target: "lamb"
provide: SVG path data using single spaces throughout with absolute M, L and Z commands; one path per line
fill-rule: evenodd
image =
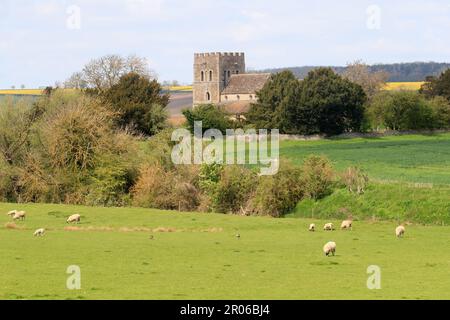
M 402 225 L 401 225 L 397 227 L 396 230 L 396 236 L 399 238 L 404 236 L 405 232 L 406 231 L 404 226 Z
M 316 228 L 315 224 L 310 224 L 309 229 L 310 232 L 315 232 L 315 228 Z
M 67 219 L 67 223 L 72 223 L 76 222 L 79 223 L 81 219 L 81 216 L 79 214 L 75 214 L 71 216 Z
M 323 251 L 327 257 L 328 256 L 331 254 L 334 256 L 335 256 L 336 248 L 336 243 L 334 242 L 329 242 L 323 247 Z
M 342 222 L 341 226 L 341 230 L 348 229 L 352 230 L 352 225 L 353 221 L 351 220 L 346 220 Z
M 14 222 L 16 220 L 25 220 L 26 214 L 26 212 L 24 211 L 16 211 L 13 217 Z
M 333 223 L 327 223 L 326 225 L 325 223 L 323 230 L 326 231 L 333 231 L 335 230 L 334 227 Z
M 44 236 L 45 232 L 45 230 L 46 229 L 43 228 L 39 229 L 34 232 L 34 236 Z

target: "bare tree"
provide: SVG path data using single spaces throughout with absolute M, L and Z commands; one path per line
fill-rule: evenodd
M 367 95 L 370 101 L 374 96 L 375 94 L 382 90 L 386 83 L 389 77 L 389 73 L 382 71 L 376 72 L 372 72 L 369 70 L 369 66 L 360 60 L 354 62 L 347 65 L 347 69 L 344 73 L 344 77 L 353 82 L 359 84 L 363 88 Z
M 64 82 L 64 86 L 65 88 L 74 89 L 83 89 L 87 87 L 87 83 L 85 79 L 84 78 L 84 74 L 81 72 L 76 72 Z
M 82 72 L 72 76 L 77 81 L 81 79 L 85 82 L 86 87 L 94 88 L 102 92 L 107 89 L 118 83 L 121 76 L 128 73 L 133 72 L 149 78 L 155 78 L 155 74 L 149 69 L 147 59 L 133 55 L 126 57 L 122 57 L 118 55 L 108 55 L 92 60 L 84 67 Z M 73 84 L 72 82 L 70 78 L 68 80 L 69 84 Z

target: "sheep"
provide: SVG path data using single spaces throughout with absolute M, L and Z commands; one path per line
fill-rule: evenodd
M 26 214 L 26 212 L 24 211 L 16 211 L 13 217 L 14 222 L 16 220 L 25 220 Z
M 73 222 L 79 223 L 81 219 L 81 216 L 79 214 L 75 214 L 71 216 L 67 219 L 67 223 L 75 223 Z
M 397 227 L 395 233 L 396 231 L 396 236 L 399 238 L 404 236 L 405 232 L 406 231 L 404 226 L 402 225 L 401 225 Z
M 348 229 L 352 230 L 352 225 L 353 221 L 351 220 L 346 220 L 342 222 L 341 226 L 341 230 Z
M 9 211 L 7 214 L 7 215 L 12 217 L 16 214 L 17 210 L 11 210 L 13 211 Z
M 315 226 L 316 228 L 315 224 L 310 224 L 309 229 L 310 232 L 315 232 Z
M 326 225 L 325 223 L 323 230 L 326 231 L 333 231 L 335 230 L 334 227 L 333 223 L 327 223 Z
M 45 230 L 46 229 L 43 228 L 39 229 L 34 232 L 34 236 L 36 237 L 37 236 L 44 236 L 45 232 Z
M 329 242 L 323 247 L 323 251 L 327 257 L 328 256 L 331 254 L 334 256 L 335 256 L 336 250 L 336 243 L 334 242 Z

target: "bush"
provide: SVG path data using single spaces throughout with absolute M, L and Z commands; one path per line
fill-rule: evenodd
M 333 167 L 329 159 L 324 156 L 320 156 L 312 155 L 307 158 L 304 162 L 302 169 L 301 180 L 303 185 L 303 189 L 305 197 L 313 199 L 319 199 L 324 197 L 328 195 L 332 192 L 332 188 L 334 183 L 334 177 L 335 175 Z
M 224 134 L 226 134 L 226 130 L 229 129 L 234 128 L 234 124 L 230 119 L 228 114 L 224 111 L 222 107 L 217 106 L 210 104 L 206 105 L 199 105 L 192 109 L 183 110 L 183 114 L 187 121 L 187 126 L 191 133 L 194 133 L 194 123 L 198 121 L 202 121 L 203 133 L 210 129 L 216 129 L 220 131 Z
M 433 111 L 429 103 L 423 96 L 416 92 L 402 91 L 384 92 L 377 95 L 369 106 L 369 114 L 370 114 L 375 127 L 382 125 L 393 130 L 411 130 L 432 129 L 435 127 L 435 123 L 433 115 Z
M 256 215 L 269 215 L 275 217 L 280 217 L 295 208 L 298 202 L 302 199 L 303 193 L 303 184 L 301 180 L 301 170 L 288 164 L 284 163 L 280 167 L 278 174 L 273 176 L 264 176 L 260 177 L 253 198 L 250 200 L 248 208 L 249 212 Z
M 355 193 L 359 195 L 364 194 L 369 181 L 368 175 L 363 172 L 361 168 L 355 167 L 349 167 L 342 175 L 342 181 L 346 187 L 351 193 Z
M 257 183 L 257 177 L 254 172 L 241 166 L 225 166 L 221 174 L 220 179 L 216 184 L 212 199 L 213 208 L 216 212 L 223 213 L 243 213 L 248 202 Z
M 132 72 L 121 77 L 118 83 L 109 88 L 104 94 L 104 100 L 107 105 L 111 105 L 113 111 L 118 113 L 115 123 L 121 129 L 127 128 L 135 130 L 138 134 L 153 135 L 166 127 L 167 114 L 165 109 L 169 102 L 169 96 L 161 94 L 162 88 L 156 80 L 151 80 L 147 77 Z
M 166 170 L 160 165 L 156 164 L 142 168 L 138 179 L 132 190 L 133 200 L 133 204 L 137 206 L 143 207 L 173 210 L 187 211 L 194 210 L 200 203 L 199 192 L 195 185 L 195 179 L 198 173 L 195 166 L 187 169 L 179 168 L 176 170 Z

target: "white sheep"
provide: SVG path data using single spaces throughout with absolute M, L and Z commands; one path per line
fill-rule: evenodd
M 353 221 L 351 220 L 346 220 L 342 222 L 341 226 L 341 230 L 348 229 L 352 230 L 352 225 Z
M 34 236 L 44 236 L 45 232 L 45 230 L 46 229 L 43 228 L 39 229 L 34 232 Z
M 329 242 L 323 247 L 323 251 L 327 257 L 328 256 L 331 254 L 334 256 L 336 252 L 336 243 L 334 242 Z
M 401 225 L 397 227 L 395 233 L 396 231 L 396 236 L 399 237 L 403 237 L 405 233 L 405 231 L 406 231 L 404 226 L 402 225 Z
M 13 217 L 13 220 L 25 220 L 26 214 L 26 212 L 24 211 L 16 211 Z
M 75 214 L 71 216 L 67 219 L 67 223 L 72 223 L 76 222 L 79 223 L 81 219 L 81 216 L 79 214 Z
M 327 223 L 326 225 L 325 223 L 323 230 L 326 231 L 333 231 L 335 230 L 334 227 L 333 223 Z
M 310 224 L 309 229 L 310 232 L 315 232 L 316 225 L 314 224 Z
M 9 211 L 7 214 L 7 215 L 12 217 L 16 214 L 17 210 L 11 210 L 13 211 Z

